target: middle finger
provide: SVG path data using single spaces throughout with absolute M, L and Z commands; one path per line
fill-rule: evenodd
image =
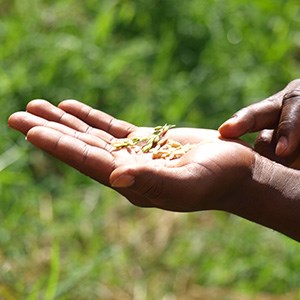
M 86 133 L 98 137 L 103 140 L 109 143 L 115 138 L 106 132 L 102 130 L 92 127 L 86 123 L 75 116 L 66 112 L 63 110 L 55 106 L 49 102 L 45 100 L 37 99 L 32 101 L 28 103 L 27 108 L 27 112 L 40 117 L 47 120 L 62 124 L 79 132 Z
M 34 127 L 39 126 L 50 128 L 60 132 L 64 134 L 75 138 L 84 142 L 89 145 L 104 149 L 110 152 L 114 149 L 111 144 L 100 138 L 94 135 L 93 135 L 78 131 L 65 125 L 53 121 L 49 121 L 28 112 L 17 112 L 12 115 L 9 119 L 9 126 L 21 132 L 25 135 L 27 135 L 27 132 Z

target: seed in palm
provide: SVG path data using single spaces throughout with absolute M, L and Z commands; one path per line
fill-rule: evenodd
M 176 126 L 166 124 L 162 126 L 158 126 L 154 128 L 154 132 L 150 135 L 146 137 L 135 137 L 131 139 L 128 138 L 119 140 L 112 144 L 117 150 L 124 148 L 134 149 L 138 152 L 141 151 L 144 153 L 152 153 L 152 159 L 165 159 L 169 160 L 179 158 L 187 152 L 193 147 L 189 144 L 183 145 L 180 143 L 169 139 L 164 137 L 168 130 Z

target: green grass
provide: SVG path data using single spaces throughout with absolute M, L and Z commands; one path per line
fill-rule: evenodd
M 245 1 L 231 0 L 227 1 L 173 0 L 160 1 L 102 0 L 75 1 L 63 0 L 54 1 L 38 0 L 19 1 L 1 0 L 0 5 L 0 116 L 2 124 L 0 128 L 0 298 L 7 299 L 194 299 L 194 293 L 217 295 L 216 299 L 269 299 L 266 295 L 282 295 L 282 299 L 299 299 L 299 244 L 277 233 L 234 216 L 215 212 L 179 214 L 135 207 L 112 191 L 88 179 L 28 145 L 20 135 L 7 128 L 6 123 L 9 113 L 25 109 L 26 103 L 35 98 L 44 98 L 56 104 L 63 99 L 74 98 L 139 125 L 175 124 L 185 126 L 217 128 L 220 123 L 239 108 L 270 95 L 280 89 L 291 80 L 299 77 L 300 38 L 299 5 L 297 1 Z

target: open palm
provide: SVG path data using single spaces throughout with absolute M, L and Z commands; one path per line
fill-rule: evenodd
M 150 153 L 135 153 L 126 149 L 116 150 L 112 144 L 119 139 L 149 134 L 154 129 L 138 127 L 124 121 L 118 120 L 107 114 L 74 100 L 63 101 L 57 108 L 45 100 L 34 100 L 28 104 L 26 112 L 18 112 L 9 117 L 9 125 L 25 134 L 31 143 L 90 177 L 105 185 L 112 187 L 133 203 L 140 206 L 149 206 L 178 211 L 191 211 L 209 209 L 223 209 L 223 203 L 231 198 L 237 188 L 250 173 L 250 169 L 254 156 L 253 151 L 238 140 L 221 140 L 217 131 L 213 130 L 189 128 L 176 128 L 168 131 L 167 136 L 183 144 L 194 144 L 193 148 L 180 158 L 169 161 L 162 159 L 153 159 Z

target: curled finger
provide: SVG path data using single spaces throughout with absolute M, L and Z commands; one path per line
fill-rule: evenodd
M 276 154 L 279 156 L 290 156 L 298 147 L 300 143 L 300 89 L 296 89 L 286 94 L 283 99 L 282 109 L 279 122 L 277 133 L 277 139 Z
M 219 131 L 223 137 L 230 138 L 237 138 L 247 133 L 259 131 L 263 129 L 267 129 L 274 128 L 279 120 L 281 104 L 280 98 L 274 96 L 270 98 L 254 104 L 242 109 L 233 115 L 233 117 L 226 121 L 220 126 Z

